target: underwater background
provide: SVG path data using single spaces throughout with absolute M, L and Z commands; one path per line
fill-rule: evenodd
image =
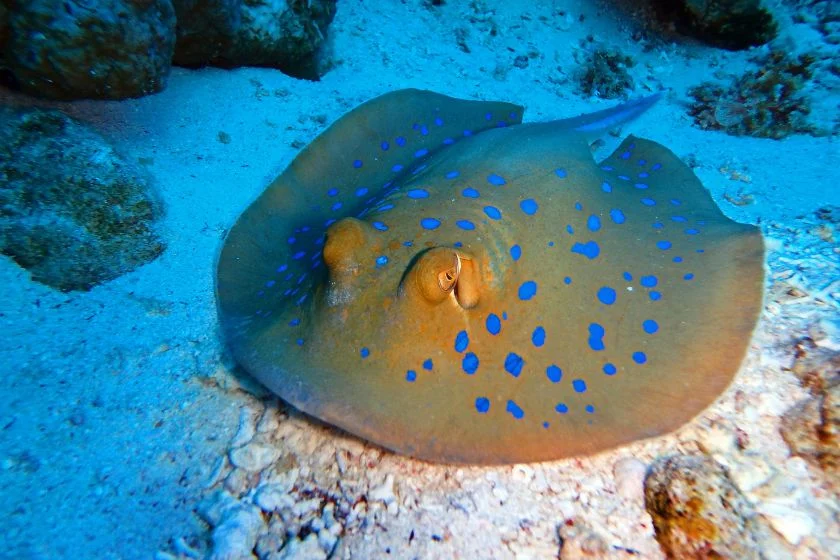
M 840 3 L 808 0 L 640 2 L 622 1 L 363 1 L 185 0 L 70 2 L 9 0 L 0 5 L 0 156 L 0 322 L 0 558 L 692 558 L 713 552 L 729 558 L 830 558 L 840 556 L 838 410 L 840 399 L 840 172 Z M 674 433 L 588 457 L 501 467 L 436 465 L 397 455 L 305 416 L 273 395 L 236 364 L 220 332 L 214 287 L 216 262 L 226 234 L 239 216 L 312 139 L 340 117 L 371 98 L 402 88 L 424 89 L 459 98 L 522 104 L 526 123 L 572 117 L 659 92 L 663 97 L 640 118 L 594 143 L 593 157 L 604 160 L 628 134 L 662 143 L 690 167 L 728 218 L 761 227 L 767 262 L 763 311 L 743 365 L 729 389 L 706 411 Z

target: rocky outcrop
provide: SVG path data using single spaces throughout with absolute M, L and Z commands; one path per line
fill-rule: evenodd
M 2 52 L 2 64 L 22 91 L 36 96 L 60 99 L 117 99 L 140 96 L 158 91 L 165 87 L 174 48 L 175 14 L 170 0 L 151 0 L 128 2 L 121 0 L 102 0 L 95 2 L 80 0 L 12 0 L 6 4 L 9 8 L 7 37 Z
M 231 50 L 236 34 L 240 28 L 242 0 L 172 0 L 177 16 L 175 63 L 184 66 L 203 66 L 219 60 Z
M 646 508 L 653 521 L 657 539 L 668 557 L 689 559 L 721 558 L 758 559 L 762 557 L 759 549 L 754 518 L 755 512 L 752 506 L 733 483 L 726 470 L 709 457 L 700 455 L 678 455 L 657 460 L 653 465 L 645 481 L 645 498 Z
M 778 26 L 772 14 L 765 6 L 762 0 L 663 0 L 653 3 L 661 21 L 674 25 L 680 32 L 715 46 L 731 50 L 741 50 L 767 43 L 777 35 Z
M 258 66 L 277 68 L 294 76 L 317 79 L 319 75 L 316 55 L 325 40 L 327 29 L 336 12 L 336 0 L 102 0 L 95 2 L 84 0 L 7 0 L 0 4 L 0 82 L 32 95 L 60 100 L 91 99 L 118 99 L 141 96 L 159 91 L 165 87 L 171 64 L 194 67 L 208 65 L 227 67 Z
M 276 67 L 292 75 L 313 78 L 317 77 L 315 55 L 325 40 L 327 27 L 335 15 L 336 0 L 210 0 L 206 2 L 195 0 L 173 0 L 178 17 L 178 37 L 174 61 L 178 65 L 193 66 L 210 64 L 224 67 L 247 66 Z
M 32 279 L 63 291 L 88 290 L 95 285 L 114 278 L 156 258 L 165 247 L 155 231 L 155 223 L 162 213 L 162 206 L 152 192 L 142 171 L 121 157 L 105 139 L 84 125 L 57 111 L 27 110 L 20 111 L 0 107 L 0 252 L 12 258 L 31 273 Z

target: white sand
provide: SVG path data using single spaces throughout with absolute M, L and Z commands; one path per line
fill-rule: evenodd
M 356 512 L 344 517 L 338 557 L 392 558 L 556 557 L 560 545 L 557 529 L 572 517 L 609 547 L 627 547 L 646 559 L 662 557 L 638 491 L 639 465 L 618 460 L 632 457 L 646 464 L 659 455 L 703 448 L 733 468 L 737 484 L 780 527 L 800 527 L 794 535 L 769 535 L 774 557 L 818 558 L 840 553 L 840 538 L 831 519 L 838 507 L 821 483 L 820 474 L 789 454 L 777 431 L 779 416 L 805 394 L 782 366 L 791 363 L 791 342 L 818 324 L 830 333 L 820 343 L 838 345 L 838 288 L 783 305 L 770 300 L 743 371 L 717 405 L 675 435 L 633 445 L 593 458 L 505 468 L 461 468 L 432 466 L 389 454 L 312 422 L 244 391 L 218 336 L 213 290 L 214 263 L 225 230 L 245 207 L 296 155 L 292 142 L 308 142 L 328 124 L 362 101 L 400 87 L 420 87 L 459 97 L 509 100 L 527 105 L 526 121 L 557 118 L 605 108 L 614 102 L 580 97 L 571 78 L 578 42 L 588 34 L 635 57 L 636 95 L 667 89 L 666 99 L 623 132 L 658 140 L 682 157 L 693 155 L 699 166 L 695 171 L 729 217 L 762 225 L 769 239 L 770 271 L 811 295 L 838 277 L 837 253 L 801 219 L 823 205 L 840 205 L 837 142 L 800 135 L 781 141 L 736 137 L 697 129 L 686 114 L 687 88 L 711 77 L 710 60 L 732 73 L 743 69 L 747 53 L 729 53 L 693 44 L 665 45 L 646 52 L 629 38 L 638 25 L 612 3 L 512 2 L 487 17 L 451 1 L 444 8 L 426 8 L 420 0 L 363 4 L 344 0 L 331 30 L 338 65 L 318 83 L 299 81 L 267 69 L 173 71 L 167 90 L 158 95 L 116 103 L 52 104 L 93 125 L 132 158 L 151 158 L 148 168 L 167 208 L 164 233 L 169 247 L 158 260 L 90 292 L 62 294 L 38 284 L 9 259 L 0 259 L 0 321 L 4 334 L 0 348 L 0 558 L 140 558 L 202 555 L 209 547 L 207 529 L 193 512 L 202 496 L 232 468 L 225 456 L 243 415 L 244 430 L 259 418 L 270 428 L 256 438 L 280 448 L 283 465 L 296 467 L 294 488 L 280 488 L 298 502 L 320 495 L 313 514 L 298 506 L 298 521 L 322 515 L 324 498 Z M 468 26 L 471 55 L 458 50 L 453 29 Z M 553 11 L 567 5 L 574 18 L 562 31 Z M 731 442 L 736 428 L 749 437 L 748 449 L 739 452 Z M 539 52 L 526 69 L 512 67 L 514 56 Z M 496 22 L 498 36 L 482 33 L 491 23 L 466 21 L 469 14 Z M 752 205 L 734 206 L 723 198 L 752 194 Z M 230 479 L 229 488 L 253 488 L 259 481 Z M 619 140 L 612 137 L 597 155 L 604 158 Z M 218 132 L 230 134 L 230 144 L 219 142 Z M 263 484 L 280 476 L 263 473 Z M 12 103 L 30 102 L 6 93 Z

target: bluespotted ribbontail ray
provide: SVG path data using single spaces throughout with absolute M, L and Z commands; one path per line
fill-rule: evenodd
M 392 450 L 431 461 L 493 464 L 546 460 L 593 453 L 674 430 L 696 416 L 727 388 L 743 359 L 761 307 L 763 287 L 763 242 L 758 228 L 726 219 L 689 168 L 667 149 L 651 141 L 630 137 L 601 164 L 594 163 L 587 141 L 635 117 L 656 101 L 656 95 L 575 119 L 521 124 L 523 108 L 514 104 L 460 100 L 425 91 L 401 90 L 378 97 L 348 113 L 312 142 L 240 217 L 226 238 L 217 268 L 217 296 L 222 330 L 238 362 L 276 394 L 303 411 Z

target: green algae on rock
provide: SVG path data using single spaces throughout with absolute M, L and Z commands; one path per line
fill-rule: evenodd
M 733 483 L 727 471 L 708 456 L 677 455 L 655 461 L 645 481 L 645 506 L 653 521 L 657 539 L 669 558 L 731 558 L 759 560 L 762 556 L 757 535 L 760 529 L 756 526 L 754 509 L 748 500 Z
M 760 67 L 733 79 L 730 85 L 726 86 L 706 81 L 688 91 L 697 100 L 691 106 L 689 113 L 700 128 L 725 131 L 729 134 L 779 139 L 795 133 L 822 135 L 827 134 L 810 121 L 811 104 L 805 92 L 807 84 L 812 77 L 813 56 L 806 54 L 793 58 L 780 51 L 772 51 L 766 57 L 753 59 Z
M 155 223 L 163 212 L 162 205 L 153 193 L 143 172 L 115 152 L 103 137 L 86 126 L 58 111 L 0 109 L 0 251 L 28 270 L 34 280 L 63 291 L 84 290 L 121 275 L 157 257 L 165 248 L 155 229 Z

